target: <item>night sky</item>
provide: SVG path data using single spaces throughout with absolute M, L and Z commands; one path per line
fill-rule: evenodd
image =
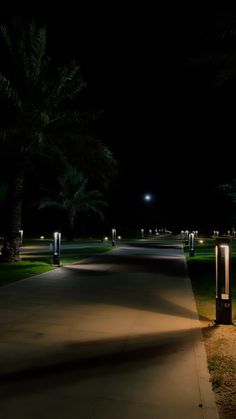
M 229 38 L 236 26 L 236 10 L 232 2 L 192 2 L 188 5 L 182 3 L 174 6 L 169 3 L 154 5 L 143 3 L 131 7 L 118 2 L 107 5 L 99 2 L 96 6 L 91 2 L 67 3 L 46 9 L 34 4 L 31 9 L 9 6 L 4 15 L 19 13 L 23 15 L 33 15 L 48 25 L 48 38 L 50 54 L 58 61 L 76 57 L 80 63 L 87 85 L 87 98 L 92 107 L 105 110 L 105 116 L 98 128 L 98 135 L 112 150 L 119 163 L 119 177 L 114 180 L 110 197 L 111 205 L 109 217 L 110 222 L 124 227 L 135 227 L 150 220 L 154 227 L 205 229 L 206 225 L 216 229 L 222 215 L 221 208 L 214 206 L 214 190 L 218 184 L 236 176 L 236 169 L 234 161 L 235 121 L 236 65 L 230 59 L 236 52 L 236 36 Z M 148 209 L 142 198 L 145 191 L 154 195 Z M 235 75 L 231 76 L 235 65 Z

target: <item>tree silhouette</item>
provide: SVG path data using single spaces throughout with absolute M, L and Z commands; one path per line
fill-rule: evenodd
M 50 207 L 54 207 L 64 211 L 69 221 L 70 231 L 69 237 L 71 240 L 74 236 L 74 228 L 75 220 L 79 213 L 86 212 L 93 212 L 99 215 L 103 220 L 103 214 L 101 209 L 108 205 L 103 199 L 103 196 L 101 192 L 97 190 L 87 190 L 88 179 L 76 168 L 69 165 L 64 175 L 58 179 L 59 185 L 59 189 L 58 193 L 53 190 L 49 191 L 50 197 L 44 198 L 39 205 L 39 209 Z
M 79 96 L 85 84 L 82 78 L 79 65 L 74 61 L 58 68 L 54 71 L 46 51 L 46 28 L 37 24 L 33 21 L 29 23 L 23 23 L 21 19 L 15 18 L 8 25 L 0 24 L 0 34 L 5 50 L 6 59 L 2 60 L 2 70 L 0 74 L 0 101 L 4 106 L 4 114 L 1 118 L 0 139 L 0 144 L 9 162 L 8 192 L 7 209 L 7 221 L 5 227 L 2 254 L 2 260 L 14 260 L 18 258 L 19 242 L 19 231 L 21 227 L 23 193 L 27 167 L 31 164 L 32 158 L 41 154 L 51 154 L 54 158 L 59 157 L 65 164 L 66 158 L 63 149 L 63 141 L 73 138 L 75 144 L 75 138 L 82 125 L 84 129 L 84 121 L 74 100 Z M 107 155 L 107 159 L 113 164 L 113 155 Z M 104 149 L 104 155 L 108 149 Z

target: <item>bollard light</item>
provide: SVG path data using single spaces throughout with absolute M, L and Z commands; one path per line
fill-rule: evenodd
M 195 242 L 194 232 L 193 232 L 189 234 L 189 256 L 191 256 L 191 257 L 195 255 L 195 245 L 194 240 Z
M 19 230 L 20 240 L 20 247 L 23 243 L 23 230 L 21 230 L 23 229 Z
M 60 257 L 61 239 L 61 233 L 59 232 L 54 232 L 53 235 L 53 264 L 60 266 Z
M 231 245 L 230 238 L 217 238 L 216 241 L 215 254 L 216 252 L 216 323 L 227 324 L 232 324 L 232 306 L 231 283 Z
M 184 235 L 185 233 L 185 244 L 188 244 L 189 242 L 189 231 L 187 230 L 186 229 Z
M 144 238 L 144 229 L 142 227 L 141 232 L 141 238 Z
M 115 246 L 116 244 L 116 229 L 113 228 L 112 231 L 112 246 Z

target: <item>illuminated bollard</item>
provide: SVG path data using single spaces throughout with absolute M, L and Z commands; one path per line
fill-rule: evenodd
M 194 239 L 194 234 L 193 232 L 189 234 L 189 256 L 191 256 L 191 257 L 195 255 L 195 250 L 194 245 L 195 245 L 194 241 L 195 237 Z
M 53 235 L 53 264 L 60 266 L 60 257 L 61 239 L 61 233 L 59 232 L 54 232 Z
M 217 238 L 216 241 L 216 305 L 216 323 L 225 324 L 232 324 L 232 307 L 231 284 L 231 244 L 229 238 Z
M 22 246 L 23 242 L 23 230 L 21 230 L 23 229 L 19 230 L 20 240 L 20 246 Z
M 189 231 L 187 230 L 185 230 L 185 244 L 188 244 L 189 242 Z
M 116 246 L 116 229 L 113 228 L 112 231 L 112 246 Z
M 144 238 L 144 229 L 142 227 L 141 232 L 141 238 Z

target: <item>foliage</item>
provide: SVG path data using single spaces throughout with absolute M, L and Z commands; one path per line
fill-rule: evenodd
M 228 182 L 229 183 L 220 184 L 219 186 L 219 190 L 221 191 L 232 200 L 233 203 L 236 203 L 236 179 L 233 179 Z
M 14 18 L 8 25 L 0 24 L 0 35 L 4 52 L 2 58 L 0 76 L 0 103 L 3 109 L 0 119 L 0 143 L 5 169 L 9 174 L 8 178 L 9 188 L 7 219 L 4 235 L 4 245 L 2 251 L 2 260 L 15 259 L 17 255 L 19 241 L 18 232 L 22 225 L 22 211 L 23 195 L 27 171 L 32 166 L 32 162 L 43 156 L 51 156 L 53 163 L 51 167 L 51 174 L 56 177 L 57 166 L 66 166 L 68 157 L 65 153 L 64 142 L 72 138 L 78 141 L 87 126 L 88 116 L 79 111 L 78 100 L 85 85 L 81 73 L 79 64 L 73 60 L 68 64 L 54 68 L 46 50 L 46 27 L 37 24 L 33 21 L 29 23 L 23 21 L 19 18 Z M 112 155 L 102 143 L 97 143 L 98 154 L 107 163 L 108 167 L 112 167 L 114 160 Z M 88 163 L 96 167 L 95 158 Z M 105 184 L 105 175 L 103 179 Z
M 13 19 L 9 25 L 0 24 L 0 34 L 7 50 L 8 66 L 0 72 L 0 82 L 1 100 L 7 102 L 9 118 L 2 125 L 0 134 L 2 143 L 11 154 L 20 157 L 25 163 L 30 154 L 37 153 L 39 148 L 52 146 L 53 137 L 53 128 L 60 124 L 61 129 L 66 127 L 72 123 L 78 123 L 80 119 L 79 112 L 65 109 L 64 104 L 78 96 L 85 84 L 82 79 L 79 65 L 74 61 L 67 65 L 63 66 L 52 72 L 50 66 L 50 60 L 46 53 L 46 28 L 36 25 L 34 21 L 24 25 L 20 19 Z M 54 138 L 55 147 L 56 142 Z
M 76 168 L 69 165 L 63 176 L 58 178 L 59 186 L 59 190 L 56 194 L 54 190 L 49 191 L 52 198 L 47 197 L 40 202 L 39 209 L 50 207 L 61 209 L 65 212 L 70 222 L 70 234 L 73 238 L 74 232 L 74 223 L 77 215 L 82 212 L 92 212 L 97 213 L 103 220 L 103 213 L 100 209 L 108 205 L 103 199 L 103 196 L 101 192 L 97 190 L 87 190 L 88 179 Z

